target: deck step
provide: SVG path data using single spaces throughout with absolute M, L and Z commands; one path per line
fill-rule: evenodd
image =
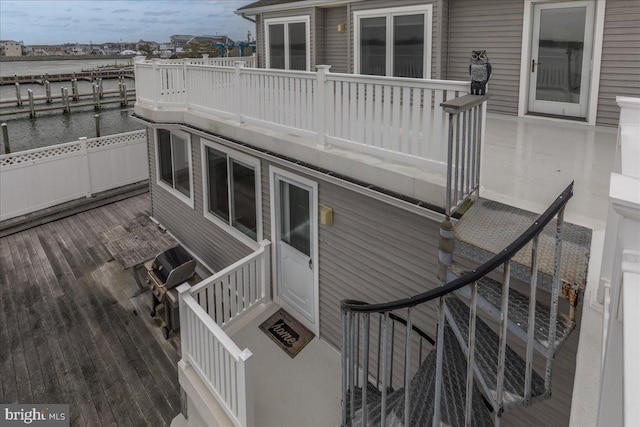
M 454 232 L 456 241 L 454 255 L 482 264 L 501 251 L 538 219 L 538 214 L 527 211 L 486 199 L 479 198 L 455 225 Z M 560 280 L 581 290 L 585 288 L 592 230 L 564 221 Z M 555 240 L 556 222 L 554 218 L 540 234 L 538 263 L 539 267 L 538 285 L 540 289 L 550 291 L 555 261 Z M 526 283 L 530 283 L 531 253 L 531 243 L 528 243 L 513 259 L 511 263 L 512 275 Z
M 496 403 L 497 395 L 498 354 L 499 344 L 499 336 L 484 322 L 480 318 L 476 318 L 476 336 L 474 358 L 475 362 L 474 371 L 479 382 L 490 399 L 495 411 L 500 411 L 528 405 L 533 401 L 546 398 L 550 395 L 545 389 L 544 379 L 533 370 L 531 389 L 531 401 L 526 401 L 524 394 L 526 363 L 517 353 L 508 346 L 506 347 L 505 366 L 504 389 L 502 406 Z M 451 324 L 459 343 L 466 354 L 469 332 L 469 307 L 454 295 L 446 299 L 446 316 Z
M 465 405 L 464 392 L 466 385 L 466 358 L 450 326 L 446 325 L 444 330 L 443 377 L 441 412 L 442 425 L 457 426 L 465 426 Z M 432 350 L 425 359 L 411 381 L 410 405 L 411 409 L 410 426 L 422 426 L 431 425 L 433 417 L 433 405 L 435 390 L 436 360 L 436 351 Z M 401 388 L 387 395 L 387 409 L 386 426 L 404 426 L 405 388 Z M 478 387 L 474 384 L 473 397 L 473 409 L 472 426 L 485 426 L 493 424 L 491 412 L 483 400 Z M 381 426 L 381 397 L 377 397 L 375 402 L 367 404 L 367 425 Z M 362 417 L 362 409 L 357 412 L 351 425 L 356 426 L 361 425 Z
M 575 323 L 565 313 L 558 313 L 556 321 L 556 336 L 555 349 L 549 349 L 550 308 L 542 303 L 536 301 L 535 317 L 536 321 L 534 332 L 534 349 L 544 355 L 550 355 L 561 347 L 575 327 Z M 510 287 L 509 294 L 508 329 L 524 341 L 527 341 L 529 297 Z M 500 321 L 501 317 L 500 309 L 502 294 L 502 284 L 486 276 L 478 280 L 478 307 L 496 321 Z M 468 286 L 456 292 L 456 294 L 468 300 L 470 296 L 470 287 Z

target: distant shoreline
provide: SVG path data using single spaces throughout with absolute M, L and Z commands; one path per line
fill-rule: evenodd
M 0 57 L 0 62 L 14 62 L 37 61 L 50 61 L 73 60 L 108 60 L 113 59 L 132 60 L 133 56 L 127 55 L 128 56 L 120 55 L 88 55 L 60 56 L 51 55 L 47 56 L 33 56 L 11 57 Z

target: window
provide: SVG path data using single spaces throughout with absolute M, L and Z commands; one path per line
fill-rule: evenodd
M 158 182 L 169 189 L 173 193 L 193 206 L 192 188 L 191 179 L 191 147 L 189 135 L 183 132 L 173 132 L 162 129 L 157 129 L 157 154 Z
M 376 10 L 371 10 L 354 12 L 354 19 L 356 23 L 355 46 L 355 69 L 361 74 L 401 77 L 424 78 L 430 78 L 432 5 Z
M 205 205 L 205 216 L 215 221 L 220 221 L 238 230 L 256 242 L 260 236 L 259 189 L 259 161 L 243 154 L 231 151 L 212 142 L 203 140 L 203 154 Z
M 309 36 L 309 16 L 297 17 L 265 20 L 266 56 L 267 68 L 277 69 L 298 70 L 308 71 L 310 67 Z

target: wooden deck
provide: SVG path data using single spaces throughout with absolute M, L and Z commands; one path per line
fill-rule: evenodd
M 155 426 L 168 425 L 180 411 L 180 404 L 177 371 L 179 336 L 164 340 L 157 320 L 149 317 L 150 299 L 148 291 L 141 293 L 130 271 L 124 271 L 118 262 L 112 259 L 98 237 L 100 231 L 144 214 L 149 215 L 150 201 L 147 193 L 14 234 L 0 239 L 0 403 L 62 403 L 70 405 L 71 425 L 150 425 Z

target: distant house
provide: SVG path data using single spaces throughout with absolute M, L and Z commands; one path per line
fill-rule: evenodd
M 170 36 L 170 42 L 174 49 L 180 48 L 184 48 L 188 42 L 194 38 L 194 36 L 192 35 L 174 35 Z
M 17 57 L 22 56 L 23 52 L 23 46 L 22 42 L 15 41 L 11 40 L 0 40 L 0 56 L 7 57 Z

